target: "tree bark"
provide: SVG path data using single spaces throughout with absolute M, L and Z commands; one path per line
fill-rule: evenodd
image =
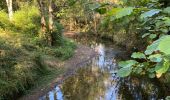
M 13 17 L 13 13 L 12 0 L 6 0 L 8 11 L 9 20 L 11 21 Z
M 43 0 L 37 0 L 38 4 L 39 4 L 39 8 L 41 16 L 41 24 L 42 32 L 45 33 L 46 33 L 46 26 L 45 13 L 45 2 L 44 4 Z
M 45 1 L 47 0 L 37 0 L 39 7 L 39 8 L 41 15 L 41 27 L 42 33 L 43 34 L 39 35 L 45 37 L 46 40 L 48 45 L 51 46 L 52 46 L 53 39 L 52 36 L 54 29 L 54 21 L 53 10 L 52 5 L 53 1 L 51 0 Z M 46 17 L 44 16 L 48 16 L 48 20 Z
M 52 4 L 52 0 L 49 0 L 49 8 L 48 6 L 49 14 L 49 31 L 53 31 L 53 22 L 54 24 L 53 19 L 53 11 Z
M 53 41 L 52 40 L 52 34 L 54 30 L 53 29 L 54 25 L 52 24 L 54 23 L 53 20 L 54 16 L 53 18 L 53 11 L 52 4 L 52 0 L 47 1 L 49 2 L 48 8 L 49 18 L 49 26 L 48 24 L 49 28 L 48 26 L 49 30 L 48 41 L 49 46 L 50 44 L 51 46 Z

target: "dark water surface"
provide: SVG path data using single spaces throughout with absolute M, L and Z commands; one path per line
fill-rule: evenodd
M 61 84 L 57 85 L 54 89 L 50 91 L 45 95 L 40 97 L 39 100 L 156 100 L 161 99 L 162 96 L 163 98 L 164 91 L 157 85 L 155 81 L 145 78 L 127 77 L 129 78 L 119 78 L 116 74 L 116 72 L 118 68 L 117 64 L 117 60 L 121 58 L 118 56 L 123 53 L 122 50 L 114 46 L 112 46 L 112 43 L 107 43 L 99 41 L 97 42 L 94 40 L 80 39 L 82 40 L 77 40 L 82 44 L 90 46 L 92 48 L 99 53 L 99 56 L 94 58 L 87 62 L 87 64 L 78 69 L 75 74 L 68 78 Z

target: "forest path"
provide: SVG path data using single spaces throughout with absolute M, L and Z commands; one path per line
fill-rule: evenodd
M 58 84 L 62 83 L 64 79 L 65 80 L 68 77 L 72 75 L 76 70 L 78 68 L 84 65 L 85 64 L 94 57 L 98 56 L 97 55 L 97 54 L 94 50 L 89 47 L 82 45 L 77 45 L 77 47 L 74 54 L 71 58 L 67 60 L 62 62 L 63 61 L 50 61 L 50 63 L 48 61 L 46 62 L 52 65 L 49 66 L 55 65 L 53 66 L 59 65 L 56 67 L 62 67 L 66 69 L 64 73 L 60 75 L 55 78 L 50 82 L 46 85 L 42 87 L 39 87 L 30 92 L 29 94 L 24 96 L 18 99 L 21 100 L 38 100 L 39 98 L 40 97 L 52 89 Z

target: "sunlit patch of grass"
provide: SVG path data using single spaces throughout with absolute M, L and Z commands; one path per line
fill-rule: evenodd
M 28 43 L 23 42 L 22 37 L 17 36 L 18 39 L 19 37 L 22 41 L 15 40 L 16 37 L 7 33 L 7 35 L 0 35 L 0 46 L 0 94 L 0 98 L 7 97 L 12 97 L 16 95 L 17 94 L 24 93 L 29 90 L 30 87 L 35 86 L 46 84 L 55 77 L 63 72 L 64 69 L 61 69 L 56 66 L 55 65 L 52 69 L 50 66 L 45 66 L 45 64 L 41 64 L 44 58 L 40 57 L 42 56 L 47 57 L 44 55 L 46 55 L 53 58 L 61 60 L 65 60 L 72 56 L 74 52 L 75 46 L 75 44 L 67 40 L 63 40 L 65 41 L 64 45 L 56 47 L 40 47 L 36 45 L 29 43 L 26 39 L 24 40 Z M 42 81 L 47 81 L 45 82 Z
M 35 39 L 33 37 L 25 36 L 21 34 L 17 33 L 13 33 L 12 31 L 5 31 L 2 29 L 0 29 L 0 58 L 0 98 L 12 97 L 16 95 L 17 94 L 25 94 L 30 88 L 34 86 L 35 87 L 41 84 L 43 84 L 42 85 L 47 83 L 55 77 L 60 74 L 64 72 L 64 69 L 58 68 L 59 67 L 55 66 L 52 68 L 48 66 L 45 66 L 42 64 L 42 60 L 40 60 L 40 57 L 44 55 L 45 58 L 42 59 L 44 59 L 48 57 L 46 56 L 52 57 L 56 59 L 65 60 L 69 58 L 74 54 L 75 44 L 69 40 L 63 40 L 63 45 L 59 46 L 52 47 L 46 46 L 39 46 L 36 42 L 36 41 L 32 42 L 31 40 Z M 47 82 L 42 82 L 45 81 Z
M 65 60 L 69 58 L 74 54 L 74 50 L 76 47 L 74 43 L 67 39 L 60 38 L 55 42 L 62 42 L 60 43 L 62 44 L 51 47 L 47 45 L 46 44 L 44 40 L 38 36 L 38 32 L 40 31 L 41 24 L 40 26 L 40 17 L 39 12 L 37 7 L 33 6 L 25 6 L 27 7 L 23 7 L 19 10 L 17 10 L 14 14 L 12 22 L 8 20 L 8 14 L 4 11 L 0 11 L 0 100 L 5 98 L 6 99 L 10 99 L 10 97 L 14 97 L 18 94 L 23 94 L 32 87 L 38 85 L 48 82 L 47 80 L 51 80 L 58 75 L 62 73 L 63 73 L 64 69 L 62 69 L 57 66 L 49 67 L 51 66 L 44 66 L 47 65 L 49 64 L 40 64 L 46 59 L 51 60 L 47 58 L 50 57 L 59 60 Z M 62 34 L 62 27 L 59 23 L 55 23 L 55 24 L 57 28 L 56 34 Z

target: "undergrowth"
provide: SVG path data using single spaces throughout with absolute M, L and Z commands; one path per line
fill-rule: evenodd
M 45 57 L 47 56 L 53 58 L 55 59 L 53 60 L 65 60 L 69 58 L 74 54 L 74 50 L 76 47 L 74 43 L 69 40 L 65 38 L 61 38 L 63 42 L 59 45 L 53 46 L 47 46 L 39 36 L 38 38 L 38 33 L 40 28 L 40 24 L 38 11 L 36 7 L 31 7 L 27 8 L 23 8 L 14 13 L 14 18 L 12 22 L 9 21 L 7 15 L 5 11 L 0 11 L 0 100 L 9 99 L 20 96 L 21 95 L 26 93 L 29 89 L 37 84 L 40 84 L 41 80 L 47 75 L 47 79 L 52 79 L 52 76 L 57 75 L 63 72 L 61 68 L 59 68 L 56 66 L 53 67 L 45 66 L 41 64 L 43 60 L 41 59 L 49 59 Z M 44 57 L 46 58 L 42 58 L 42 56 Z

